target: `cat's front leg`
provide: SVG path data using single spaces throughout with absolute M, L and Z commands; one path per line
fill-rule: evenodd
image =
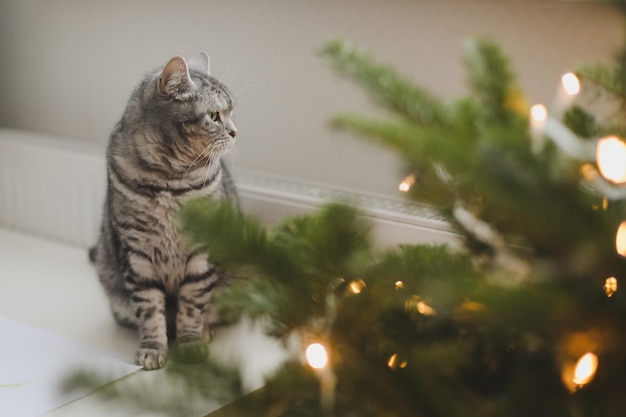
M 195 361 L 205 359 L 207 352 L 207 345 L 203 338 L 205 327 L 206 313 L 212 292 L 218 282 L 218 277 L 215 267 L 208 263 L 206 256 L 202 254 L 191 255 L 187 263 L 185 276 L 179 288 L 178 303 L 178 309 L 176 319 L 176 335 L 178 351 L 182 360 Z
M 152 273 L 154 269 L 150 262 L 146 259 L 131 258 L 131 269 L 126 279 L 127 284 L 131 287 L 131 307 L 137 320 L 140 343 L 136 356 L 136 364 L 149 370 L 162 368 L 166 362 L 168 350 L 166 311 L 166 298 L 161 284 Z
M 165 295 L 161 290 L 152 288 L 139 291 L 133 295 L 133 301 L 135 313 L 139 320 L 139 329 L 140 344 L 136 356 L 136 364 L 149 370 L 161 368 L 165 365 L 168 350 L 165 308 Z

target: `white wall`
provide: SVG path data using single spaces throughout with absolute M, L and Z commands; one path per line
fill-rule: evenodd
M 1 0 L 0 5 L 0 126 L 20 128 L 103 143 L 123 110 L 127 96 L 142 74 L 177 54 L 188 56 L 201 49 L 211 53 L 213 74 L 239 93 L 236 120 L 241 135 L 231 158 L 236 169 L 249 169 L 397 196 L 396 186 L 400 177 L 398 160 L 385 150 L 364 143 L 348 135 L 331 131 L 327 125 L 328 117 L 340 110 L 372 110 L 361 92 L 350 83 L 337 78 L 314 54 L 327 39 L 341 37 L 355 42 L 444 97 L 456 97 L 464 93 L 461 40 L 471 35 L 488 35 L 499 41 L 512 57 L 522 85 L 531 101 L 550 101 L 560 74 L 582 61 L 607 61 L 623 39 L 623 17 L 608 5 L 544 0 L 345 0 L 341 1 L 257 0 L 114 0 L 97 2 L 78 0 Z

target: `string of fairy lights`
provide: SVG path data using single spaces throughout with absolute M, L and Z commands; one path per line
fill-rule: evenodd
M 581 170 L 583 177 L 591 187 L 604 196 L 602 208 L 607 209 L 609 199 L 615 200 L 626 198 L 623 185 L 626 184 L 626 143 L 619 137 L 612 135 L 590 140 L 581 140 L 559 120 L 564 110 L 573 103 L 580 90 L 580 82 L 574 73 L 563 74 L 559 91 L 555 100 L 555 109 L 551 116 L 543 104 L 535 104 L 530 110 L 531 134 L 533 149 L 539 149 L 542 138 L 547 137 L 568 156 L 583 163 Z M 570 391 L 575 391 L 592 381 L 598 368 L 598 356 L 593 352 L 586 352 L 578 360 L 573 369 L 573 376 L 570 380 L 570 366 L 564 365 L 563 380 Z M 618 226 L 615 239 L 616 252 L 626 258 L 626 220 Z M 618 289 L 618 279 L 612 276 L 605 279 L 603 290 L 608 298 L 612 297 Z
M 582 163 L 582 175 L 586 182 L 604 197 L 602 208 L 606 209 L 609 200 L 626 199 L 626 152 L 626 143 L 620 138 L 613 135 L 591 140 L 582 140 L 561 122 L 563 114 L 574 102 L 581 89 L 578 77 L 572 72 L 563 75 L 553 102 L 549 110 L 544 104 L 535 104 L 530 109 L 530 127 L 531 149 L 536 152 L 542 149 L 545 140 L 549 139 L 567 156 Z M 309 366 L 314 369 L 320 380 L 322 409 L 332 414 L 336 379 L 333 372 L 328 348 L 320 340 L 316 340 L 306 346 L 304 357 Z M 564 383 L 573 393 L 593 380 L 598 367 L 598 355 L 591 351 L 583 354 L 574 362 L 564 364 L 563 375 Z M 416 294 L 406 299 L 405 308 L 426 316 L 436 315 L 436 311 Z M 626 258 L 626 220 L 620 224 L 616 233 L 616 252 Z M 606 278 L 603 289 L 607 297 L 612 297 L 618 289 L 618 279 L 613 276 Z M 394 354 L 389 357 L 387 364 L 391 370 L 407 367 L 407 361 Z M 416 176 L 412 174 L 405 177 L 399 185 L 399 191 L 407 193 L 416 182 Z M 359 279 L 348 282 L 347 290 L 357 296 L 364 288 L 366 283 Z M 396 281 L 394 284 L 397 291 L 405 287 L 403 281 Z

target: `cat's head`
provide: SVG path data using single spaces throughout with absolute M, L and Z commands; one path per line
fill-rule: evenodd
M 232 93 L 221 83 L 210 75 L 210 64 L 208 55 L 204 52 L 200 52 L 187 61 L 183 57 L 175 56 L 162 68 L 148 75 L 140 85 L 138 93 L 131 97 L 127 111 L 133 114 L 130 119 L 140 124 L 142 129 L 150 133 L 142 149 L 155 153 L 151 156 L 169 164 L 171 169 L 188 169 L 191 164 L 199 163 L 209 158 L 216 159 L 231 147 L 237 135 L 237 130 L 232 119 L 234 100 Z

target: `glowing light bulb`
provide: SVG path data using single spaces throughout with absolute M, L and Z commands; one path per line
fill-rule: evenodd
M 405 310 L 410 313 L 416 311 L 420 314 L 426 316 L 433 316 L 436 314 L 436 310 L 421 299 L 421 297 L 417 295 L 412 295 L 411 297 L 405 300 Z
M 359 294 L 366 286 L 365 282 L 361 279 L 356 279 L 358 280 L 354 280 L 349 283 L 349 290 L 354 294 Z
M 563 75 L 561 79 L 562 85 L 566 93 L 570 96 L 577 95 L 580 91 L 580 83 L 578 79 L 575 74 L 570 72 Z
M 531 123 L 534 122 L 538 124 L 544 123 L 546 121 L 547 117 L 547 111 L 546 107 L 542 104 L 535 104 L 530 108 Z
M 617 253 L 621 255 L 622 256 L 626 257 L 626 221 L 624 221 L 619 225 L 618 230 L 616 236 L 616 247 Z
M 409 363 L 405 360 L 399 360 L 398 355 L 397 353 L 394 353 L 388 360 L 387 364 L 390 369 L 394 370 L 398 368 L 405 369 L 408 364 Z
M 395 352 L 388 360 L 387 364 L 389 368 L 394 369 L 396 368 L 397 364 L 397 358 L 398 356 Z
M 586 180 L 591 180 L 597 175 L 597 171 L 593 165 L 589 163 L 582 165 L 581 169 L 581 173 Z
M 436 311 L 430 306 L 424 302 L 420 300 L 417 304 L 417 311 L 421 314 L 425 316 L 432 316 L 436 314 Z
M 398 187 L 400 192 L 408 192 L 413 185 L 414 185 L 416 179 L 414 175 L 410 175 L 403 179 L 403 180 Z
M 321 369 L 325 367 L 328 362 L 328 357 L 326 349 L 322 344 L 318 343 L 311 343 L 307 348 L 305 352 L 306 359 L 308 364 L 313 368 L 317 369 Z
M 626 143 L 615 136 L 610 136 L 599 139 L 596 150 L 596 154 L 597 164 L 601 174 L 607 179 L 616 183 L 622 183 L 626 182 Z
M 593 378 L 597 370 L 598 362 L 598 358 L 594 353 L 588 352 L 581 357 L 578 361 L 575 368 L 573 381 L 576 385 L 581 386 L 586 384 L 590 382 Z
M 533 152 L 538 152 L 543 146 L 543 131 L 545 126 L 547 122 L 548 115 L 546 107 L 542 104 L 536 104 L 531 107 L 530 112 L 530 126 L 531 144 L 531 148 Z
M 618 282 L 616 278 L 614 277 L 610 277 L 605 280 L 604 289 L 605 294 L 610 298 L 611 297 L 617 292 L 618 286 Z

